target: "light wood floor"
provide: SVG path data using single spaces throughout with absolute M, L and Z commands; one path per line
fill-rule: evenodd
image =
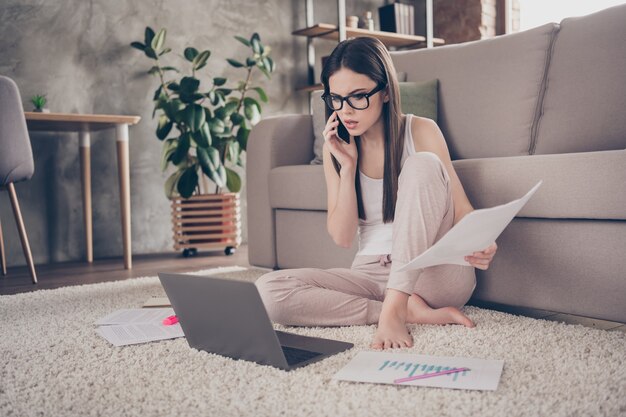
M 82 262 L 55 263 L 36 266 L 39 283 L 35 285 L 31 284 L 30 278 L 26 267 L 9 268 L 8 275 L 4 277 L 0 276 L 0 295 L 5 295 L 47 289 L 109 281 L 114 281 L 146 276 L 154 276 L 159 272 L 186 272 L 225 266 L 238 266 L 249 267 L 247 245 L 241 245 L 234 255 L 226 256 L 220 251 L 209 252 L 201 250 L 195 257 L 185 258 L 179 253 L 168 253 L 133 256 L 133 269 L 124 271 L 122 258 L 99 259 L 90 264 Z M 582 325 L 589 327 L 612 331 L 621 331 L 626 332 L 626 325 L 622 323 L 589 318 L 550 311 L 508 306 L 499 304 L 474 302 L 470 301 L 470 305 L 477 306 L 519 315 Z

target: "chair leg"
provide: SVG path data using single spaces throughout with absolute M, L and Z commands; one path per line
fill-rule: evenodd
M 9 183 L 7 186 L 16 222 L 20 236 L 23 250 L 29 269 L 30 275 L 33 283 L 36 284 L 37 280 L 34 264 L 27 236 L 16 193 L 15 188 L 13 183 Z
M 3 276 L 7 274 L 6 265 L 5 251 L 3 237 L 1 221 L 0 222 L 0 265 L 2 272 Z

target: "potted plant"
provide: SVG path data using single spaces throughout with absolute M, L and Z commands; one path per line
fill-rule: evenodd
M 146 56 L 155 62 L 147 72 L 159 78 L 159 85 L 153 95 L 154 105 L 153 118 L 158 115 L 156 135 L 163 144 L 161 163 L 162 169 L 172 171 L 165 183 L 165 194 L 171 201 L 174 232 L 174 246 L 176 250 L 182 249 L 185 256 L 195 254 L 198 248 L 216 248 L 225 247 L 226 254 L 232 254 L 241 242 L 241 224 L 239 214 L 239 192 L 241 188 L 241 178 L 234 168 L 244 166 L 241 156 L 246 151 L 248 136 L 252 127 L 259 121 L 262 108 L 256 97 L 263 102 L 268 103 L 267 93 L 259 86 L 253 86 L 253 74 L 258 70 L 270 79 L 275 67 L 270 55 L 270 48 L 262 44 L 259 34 L 255 33 L 248 39 L 237 35 L 233 37 L 251 50 L 246 60 L 226 59 L 230 65 L 244 72 L 243 77 L 234 84 L 227 86 L 228 79 L 220 76 L 209 77 L 210 87 L 203 87 L 199 71 L 206 67 L 211 54 L 210 50 L 201 51 L 193 47 L 184 48 L 183 55 L 191 69 L 185 76 L 177 67 L 162 64 L 163 59 L 172 49 L 165 46 L 166 28 L 156 32 L 148 26 L 145 30 L 144 42 L 132 42 L 131 46 L 144 52 Z
M 41 95 L 38 94 L 30 98 L 31 103 L 36 107 L 32 110 L 35 112 L 49 113 L 51 111 L 47 108 L 45 108 L 46 102 L 47 104 L 47 99 L 45 94 Z

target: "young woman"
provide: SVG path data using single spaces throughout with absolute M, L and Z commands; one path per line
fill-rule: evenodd
M 466 256 L 469 266 L 441 265 L 403 272 L 396 271 L 431 246 L 465 215 L 473 210 L 453 167 L 446 143 L 436 123 L 429 119 L 401 113 L 398 82 L 390 54 L 378 39 L 364 37 L 343 41 L 335 48 L 322 71 L 327 120 L 324 132 L 323 160 L 328 199 L 327 229 L 335 243 L 348 248 L 358 232 L 359 248 L 350 268 L 304 268 L 273 271 L 259 278 L 257 285 L 272 320 L 285 325 L 313 326 L 379 324 L 371 346 L 376 349 L 411 347 L 413 340 L 406 327 L 406 323 L 440 324 L 455 323 L 474 328 L 474 323 L 460 311 L 472 294 L 476 284 L 474 268 L 487 269 L 497 249 L 495 242 L 484 250 Z

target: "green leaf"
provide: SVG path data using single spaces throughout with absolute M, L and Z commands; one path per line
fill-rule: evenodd
M 219 156 L 219 151 L 212 147 L 206 148 L 198 148 L 197 150 L 198 160 L 204 174 L 208 176 L 214 183 L 220 187 L 224 187 L 226 184 L 226 172 L 223 165 L 221 163 Z
M 153 39 L 151 43 L 150 44 L 152 48 L 156 51 L 160 51 L 162 48 L 165 41 L 166 35 L 166 31 L 163 27 Z
M 173 81 L 167 84 L 167 88 L 172 91 L 177 92 L 181 89 L 180 88 L 179 84 Z
M 161 162 L 161 170 L 164 171 L 167 169 L 167 166 L 171 156 L 177 148 L 177 138 L 170 138 L 172 139 L 167 139 L 164 143 L 162 151 Z
M 190 62 L 192 62 L 199 53 L 199 51 L 195 48 L 191 47 L 187 47 L 186 49 L 185 47 L 184 54 L 185 58 Z
M 260 41 L 260 37 L 258 33 L 254 32 L 250 39 L 251 44 L 254 40 L 259 41 Z
M 250 131 L 251 130 L 244 128 L 244 126 L 240 127 L 237 133 L 237 137 L 236 137 L 241 149 L 245 151 L 246 149 L 247 151 L 247 144 Z
M 257 64 L 258 67 L 261 72 L 269 79 L 271 79 L 271 77 L 269 73 L 268 68 L 267 70 L 261 61 L 259 64 Z
M 176 67 L 170 66 L 165 66 L 161 68 L 163 72 L 170 71 L 181 72 Z
M 153 66 L 153 68 L 152 66 L 148 72 L 148 74 L 152 75 L 155 74 L 159 73 L 159 67 L 157 66 Z
M 228 152 L 229 158 L 232 162 L 236 164 L 239 158 L 240 151 L 240 147 L 239 143 L 235 140 L 232 140 L 228 142 Z
M 190 93 L 192 94 L 181 92 L 179 96 L 180 96 L 181 101 L 188 104 L 193 103 L 198 100 L 203 98 L 204 97 L 202 94 L 196 93 Z
M 183 121 L 188 127 L 192 132 L 199 130 L 203 123 L 205 123 L 205 114 L 203 109 L 201 105 L 195 104 L 189 104 L 182 112 L 181 117 Z
M 256 38 L 253 37 L 251 42 L 253 51 L 257 54 L 261 54 L 262 52 L 262 48 L 259 40 L 258 37 Z
M 204 107 L 205 117 L 206 120 L 211 120 L 213 117 L 211 111 L 208 107 Z
M 220 86 L 224 85 L 227 81 L 227 79 L 225 78 L 217 77 L 213 79 L 213 81 L 214 85 L 219 87 Z
M 244 113 L 247 119 L 254 125 L 260 120 L 260 114 L 257 106 L 251 105 L 245 105 L 244 108 Z
M 180 111 L 186 107 L 179 99 L 174 99 L 163 103 L 162 107 L 165 113 L 170 120 L 174 120 L 178 121 L 177 116 Z
M 232 113 L 230 116 L 230 120 L 232 121 L 233 125 L 240 125 L 244 120 L 244 116 L 238 113 Z
M 208 124 L 205 122 L 197 132 L 193 132 L 193 138 L 197 145 L 205 148 L 211 146 L 212 139 Z
M 219 107 L 214 110 L 214 112 L 216 117 L 223 120 L 224 119 L 227 117 L 226 111 L 224 107 Z
M 257 61 L 255 59 L 248 57 L 246 60 L 246 65 L 247 67 L 251 67 L 255 66 Z
M 265 57 L 267 58 L 263 58 L 269 62 L 269 66 L 268 68 L 269 72 L 274 72 L 275 70 L 275 66 L 274 61 L 269 57 Z
M 242 182 L 237 172 L 227 167 L 224 169 L 226 170 L 227 178 L 227 187 L 229 191 L 235 193 L 240 191 L 241 189 Z
M 163 116 L 160 116 L 156 133 L 158 138 L 161 140 L 165 139 L 171 131 L 173 124 L 170 120 L 166 115 L 161 115 Z
M 157 56 L 155 50 L 150 47 L 146 47 L 144 50 L 145 55 L 153 59 L 157 59 Z
M 168 47 L 168 48 L 163 49 L 159 54 L 159 56 L 161 56 L 172 51 L 172 49 Z
M 175 197 L 175 191 L 177 187 L 177 184 L 183 172 L 182 170 L 178 170 L 173 173 L 168 178 L 165 183 L 164 188 L 165 193 L 166 197 L 170 199 L 174 197 Z
M 210 50 L 206 50 L 202 52 L 197 56 L 196 56 L 193 61 L 195 71 L 196 70 L 200 69 L 205 66 L 208 59 L 210 55 Z
M 160 85 L 155 92 L 153 98 L 154 101 L 158 100 L 161 94 L 162 90 L 162 85 Z
M 236 60 L 228 58 L 227 61 L 230 65 L 236 68 L 240 68 L 244 66 L 243 64 Z
M 143 43 L 139 42 L 132 42 L 130 45 L 130 46 L 142 51 L 144 51 L 145 47 L 146 47 Z
M 198 185 L 198 179 L 197 168 L 195 164 L 185 170 L 181 176 L 178 182 L 177 189 L 182 198 L 187 198 L 191 197 L 191 196 Z
M 176 165 L 178 165 L 185 160 L 188 154 L 190 147 L 190 133 L 186 132 L 181 135 L 178 141 L 178 145 L 170 160 Z
M 224 122 L 220 119 L 214 118 L 215 119 L 210 119 L 208 122 L 211 133 L 219 134 L 224 132 L 225 128 Z
M 225 120 L 237 109 L 238 105 L 238 103 L 233 101 L 229 101 L 222 107 L 215 109 L 215 116 L 220 119 Z
M 149 27 L 146 27 L 145 31 L 145 35 L 144 42 L 146 46 L 149 45 L 151 45 L 153 39 L 155 35 L 155 33 L 153 29 Z
M 235 36 L 233 37 L 242 43 L 246 46 L 250 47 L 251 46 L 250 42 L 246 39 L 240 36 Z
M 230 101 L 225 104 L 224 108 L 226 112 L 227 117 L 228 116 L 234 112 L 237 108 L 239 104 L 239 102 L 237 101 Z
M 222 96 L 222 98 L 225 98 L 223 97 L 232 93 L 232 89 L 224 88 L 219 88 L 215 90 L 217 94 L 223 95 Z
M 254 90 L 258 93 L 260 98 L 262 101 L 267 103 L 268 102 L 268 98 L 264 90 L 260 87 L 256 87 L 252 89 Z
M 225 127 L 223 132 L 215 133 L 213 135 L 214 137 L 223 139 L 224 138 L 229 138 L 232 136 L 230 128 L 226 127 Z
M 266 57 L 265 57 L 263 58 L 262 59 L 263 65 L 270 73 L 271 71 L 271 65 L 270 58 Z
M 195 93 L 198 89 L 200 82 L 197 78 L 191 77 L 186 76 L 181 79 L 180 84 L 180 91 L 187 93 Z
M 217 107 L 222 105 L 224 101 L 224 97 L 222 92 L 218 91 L 215 91 L 214 94 L 213 99 L 210 103 Z
M 259 103 L 254 99 L 250 97 L 245 97 L 244 100 L 244 106 L 255 106 L 258 108 L 259 112 L 261 111 L 261 107 Z

